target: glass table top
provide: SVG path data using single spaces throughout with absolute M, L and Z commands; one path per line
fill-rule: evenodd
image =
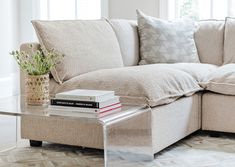
M 50 116 L 51 118 L 50 111 L 54 109 L 49 108 L 49 105 L 39 106 L 27 105 L 25 100 L 25 96 L 23 95 L 17 95 L 8 97 L 2 98 L 0 98 L 0 115 L 20 116 L 28 115 L 33 116 Z M 77 117 L 72 116 L 69 118 L 74 118 L 78 119 L 80 118 L 84 119 L 84 118 L 88 119 L 92 119 L 98 121 L 104 122 L 108 122 L 112 120 L 119 119 L 123 117 L 127 117 L 137 113 L 142 112 L 147 109 L 149 109 L 148 107 L 144 106 L 131 106 L 125 105 L 122 107 L 122 111 L 121 111 L 117 113 L 113 114 L 100 118 L 87 118 L 83 116 L 79 117 L 79 113 Z M 61 117 L 70 117 L 68 116 L 58 116 Z M 57 116 L 52 116 L 55 117 L 59 117 Z

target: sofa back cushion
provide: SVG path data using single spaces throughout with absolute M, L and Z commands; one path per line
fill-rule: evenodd
M 116 34 L 117 38 L 119 42 L 120 47 L 123 59 L 123 62 L 125 66 L 133 66 L 138 64 L 139 60 L 139 40 L 138 33 L 137 22 L 132 20 L 116 19 L 112 19 L 114 20 L 109 20 L 109 22 L 112 26 Z
M 205 63 L 217 65 L 222 65 L 223 63 L 223 58 L 224 38 L 224 21 L 209 20 L 207 21 L 199 21 L 198 24 L 198 29 L 195 33 L 195 39 L 196 45 L 201 63 Z
M 233 63 L 235 63 L 235 18 L 226 18 L 225 24 L 225 28 L 224 43 L 224 64 Z
M 114 68 L 123 66 L 123 63 L 120 49 L 119 44 L 114 31 L 108 22 L 104 20 L 84 21 L 80 21 L 34 21 L 32 22 L 35 29 L 41 45 L 43 51 L 51 50 L 53 49 L 59 52 L 65 56 L 60 64 L 57 65 L 51 72 L 53 76 L 56 81 L 61 83 L 74 77 L 81 74 L 100 69 Z

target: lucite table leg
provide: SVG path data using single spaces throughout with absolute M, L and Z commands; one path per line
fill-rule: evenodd
M 152 142 L 151 121 L 151 117 L 150 112 L 145 112 L 136 115 L 106 123 L 103 127 L 104 133 L 104 158 L 105 167 L 142 167 L 143 164 L 151 162 L 154 158 L 152 147 Z
M 8 150 L 15 148 L 17 144 L 16 135 L 16 120 L 15 116 L 1 115 L 0 116 L 0 152 Z

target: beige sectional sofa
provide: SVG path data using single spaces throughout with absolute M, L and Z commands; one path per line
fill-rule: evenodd
M 120 95 L 120 90 L 124 87 L 127 92 L 132 90 L 139 77 L 136 72 L 148 71 L 150 77 L 146 73 L 146 78 L 152 78 L 154 82 L 150 83 L 163 87 L 168 83 L 161 83 L 161 79 L 160 74 L 164 75 L 164 69 L 170 78 L 173 74 L 167 72 L 167 70 L 182 73 L 193 78 L 198 87 L 194 92 L 177 95 L 177 97 L 173 96 L 164 101 L 158 101 L 151 106 L 152 122 L 152 139 L 154 154 L 192 133 L 198 130 L 208 130 L 228 132 L 235 132 L 234 110 L 235 106 L 235 96 L 209 91 L 207 90 L 207 76 L 218 69 L 224 62 L 223 55 L 224 51 L 225 21 L 215 21 L 217 20 L 199 21 L 199 26 L 195 34 L 195 41 L 201 64 L 191 63 L 163 64 L 145 65 L 141 67 L 137 67 L 139 60 L 139 40 L 137 24 L 133 21 L 125 20 L 109 20 L 110 23 L 102 26 L 110 26 L 106 29 L 110 31 L 111 25 L 115 34 L 120 48 L 124 67 L 108 69 L 97 69 L 77 76 L 73 76 L 62 83 L 57 82 L 54 78 L 51 78 L 50 85 L 50 90 L 52 94 L 70 89 L 83 88 L 104 89 L 103 84 L 108 89 L 113 89 Z M 102 137 L 102 129 L 98 124 L 89 126 L 81 122 L 76 122 L 76 120 L 69 121 L 65 119 L 52 117 L 43 118 L 30 116 L 23 116 L 21 124 L 22 129 L 21 134 L 22 138 L 40 141 L 46 141 L 65 144 L 96 148 L 103 148 Z M 114 78 L 118 78 L 119 82 L 114 82 L 114 84 L 106 84 L 107 78 L 112 73 Z M 27 45 L 23 44 L 20 48 L 28 53 Z M 143 90 L 152 88 L 147 80 L 146 86 Z M 22 74 L 21 86 L 23 92 L 24 84 L 23 75 Z M 154 97 L 146 94 L 147 90 L 142 94 L 148 98 Z M 33 43 L 34 49 L 41 46 L 37 43 Z M 155 90 L 157 95 L 162 91 L 160 88 Z M 123 103 L 128 102 L 129 99 L 122 98 Z M 156 75 L 154 75 L 158 70 L 162 72 Z M 143 87 L 140 83 L 136 88 Z M 104 52 L 108 48 L 101 50 Z M 177 82 L 182 79 L 179 77 Z M 95 61 L 99 61 L 98 57 Z

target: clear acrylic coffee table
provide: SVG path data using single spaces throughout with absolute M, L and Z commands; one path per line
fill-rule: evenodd
M 121 112 L 114 114 L 101 118 L 93 118 L 79 117 L 79 115 L 75 117 L 66 116 L 60 116 L 68 119 L 80 121 L 85 121 L 90 123 L 101 124 L 103 128 L 104 158 L 104 166 L 107 167 L 139 167 L 143 166 L 154 159 L 154 154 L 152 148 L 152 142 L 151 119 L 151 109 L 145 106 L 123 106 Z M 46 106 L 30 106 L 25 103 L 25 97 L 20 95 L 0 99 L 0 115 L 4 115 L 21 117 L 27 115 L 34 116 L 38 116 L 53 117 L 49 115 L 50 109 Z

